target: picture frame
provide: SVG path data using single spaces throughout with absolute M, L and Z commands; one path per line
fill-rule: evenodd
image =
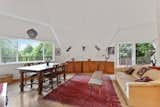
M 108 55 L 114 55 L 115 53 L 115 47 L 109 47 L 107 48 L 108 52 Z

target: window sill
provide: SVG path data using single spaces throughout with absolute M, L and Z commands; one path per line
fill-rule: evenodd
M 39 61 L 31 61 L 19 62 L 12 62 L 4 63 L 0 63 L 0 66 L 3 65 L 1 66 L 6 65 L 16 65 L 20 64 L 33 63 L 46 62 L 43 60 Z M 54 60 L 51 60 L 52 63 Z

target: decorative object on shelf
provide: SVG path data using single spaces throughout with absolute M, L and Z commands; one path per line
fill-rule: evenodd
M 151 61 L 152 65 L 152 66 L 156 66 L 156 60 L 155 55 Z
M 72 47 L 70 45 L 66 50 L 66 52 L 69 52 L 70 51 Z
M 85 51 L 86 47 L 84 46 L 82 46 L 82 51 Z
M 48 67 L 51 60 L 50 58 L 46 58 L 46 64 Z
M 104 55 L 105 57 L 106 62 L 108 59 L 109 61 L 110 56 L 106 54 Z
M 59 48 L 55 48 L 55 55 L 57 56 L 61 56 L 61 49 Z
M 90 57 L 88 60 L 89 61 L 91 61 Z
M 35 39 L 38 35 L 38 33 L 35 29 L 31 28 L 32 29 L 28 29 L 26 33 L 27 33 L 30 39 Z
M 115 47 L 110 47 L 106 48 L 108 49 L 108 55 L 114 55 L 115 53 Z
M 106 48 L 105 54 L 101 55 L 106 58 L 104 59 L 107 61 L 110 57 L 108 53 L 108 48 Z
M 96 50 L 99 51 L 100 51 L 100 49 L 96 44 L 95 46 Z
M 75 61 L 75 58 L 71 58 L 71 61 Z

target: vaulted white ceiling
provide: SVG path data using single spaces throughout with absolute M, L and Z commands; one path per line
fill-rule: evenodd
M 156 21 L 157 23 L 156 10 L 156 0 L 0 0 L 0 13 L 4 14 L 3 13 L 15 16 L 23 17 L 30 20 L 29 21 L 3 16 L 0 17 L 0 33 L 3 37 L 3 34 L 16 36 L 20 35 L 17 37 L 24 36 L 25 39 L 25 30 L 31 27 L 38 29 L 39 33 L 39 39 L 50 40 L 51 38 L 56 36 L 59 41 L 59 45 L 65 48 L 71 45 L 79 47 L 84 44 L 85 45 L 100 44 L 98 45 L 105 46 L 110 45 L 115 42 L 126 41 L 136 41 L 143 40 L 141 41 L 151 40 L 157 37 L 157 28 Z M 52 29 L 48 26 L 45 26 L 45 24 L 50 25 Z M 44 23 L 44 25 L 38 23 L 40 22 Z M 111 40 L 113 42 L 110 44 Z

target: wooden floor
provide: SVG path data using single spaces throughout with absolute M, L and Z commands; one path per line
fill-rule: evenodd
M 72 107 L 72 106 L 64 104 L 62 104 L 58 102 L 49 101 L 45 100 L 44 100 L 41 98 L 43 97 L 38 95 L 36 90 L 30 90 L 29 86 L 28 89 L 26 86 L 25 90 L 27 90 L 23 93 L 20 93 L 19 88 L 19 87 L 18 83 L 14 83 L 16 84 L 9 85 L 8 88 L 8 92 L 9 102 L 7 107 Z M 114 79 L 114 76 L 111 76 L 114 84 L 115 89 L 120 100 L 122 107 L 128 107 L 125 102 L 122 96 L 121 92 L 118 87 Z M 51 91 L 52 90 L 44 90 L 47 92 L 43 92 L 43 96 L 44 95 Z M 67 79 L 71 78 L 73 75 L 74 74 L 69 74 L 68 76 L 67 74 Z

